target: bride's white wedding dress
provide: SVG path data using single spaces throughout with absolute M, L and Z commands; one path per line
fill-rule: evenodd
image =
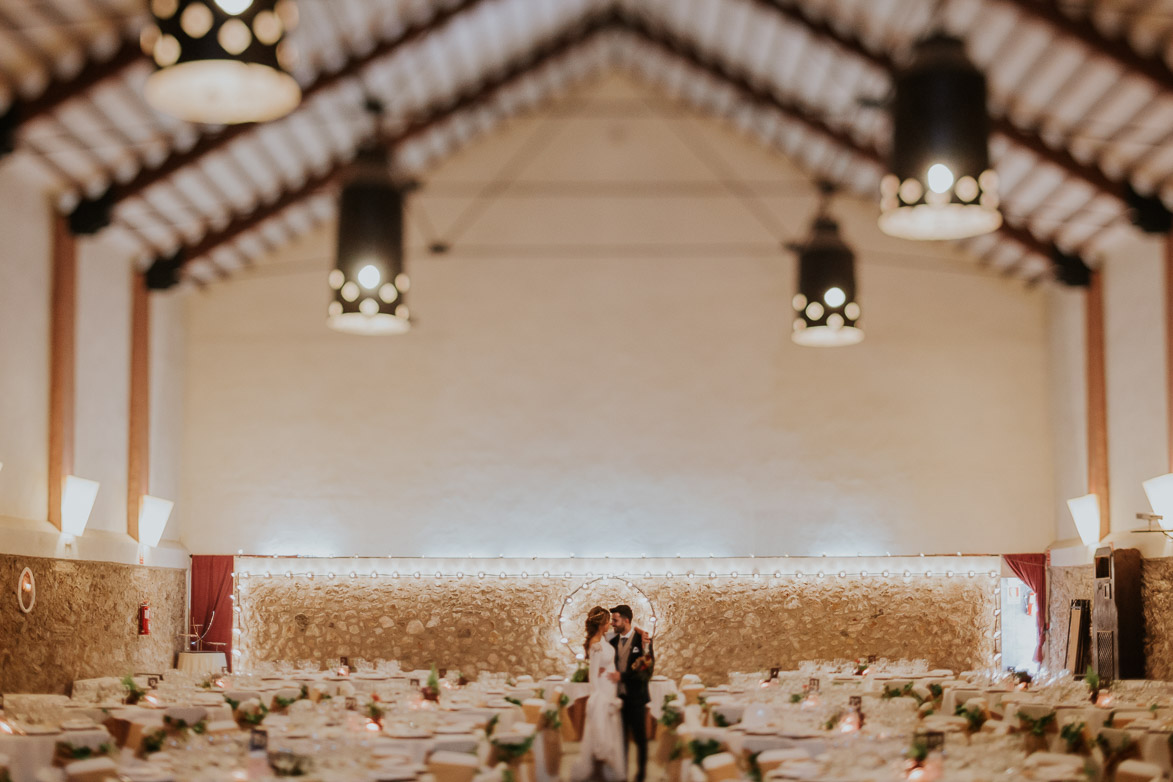
M 620 712 L 621 702 L 618 697 L 618 684 L 608 679 L 608 674 L 616 671 L 614 647 L 605 640 L 601 640 L 590 647 L 590 694 L 586 708 L 583 735 L 578 755 L 570 771 L 570 782 L 580 782 L 596 778 L 596 762 L 601 763 L 602 778 L 609 782 L 626 779 L 626 768 L 624 738 Z

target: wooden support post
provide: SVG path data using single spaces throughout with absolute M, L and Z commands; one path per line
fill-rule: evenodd
M 1086 291 L 1086 337 L 1088 472 L 1088 492 L 1097 495 L 1100 511 L 1100 539 L 1107 537 L 1111 528 L 1110 519 L 1108 452 L 1108 436 L 1106 416 L 1106 377 L 1104 331 L 1103 286 L 1101 269 L 1091 271 L 1090 284 Z
M 1167 417 L 1167 453 L 1169 472 L 1173 474 L 1173 231 L 1166 236 L 1164 258 L 1165 322 L 1166 375 Z
M 53 222 L 51 252 L 52 268 L 50 330 L 48 509 L 48 520 L 60 530 L 62 523 L 62 497 L 66 477 L 73 472 L 74 444 L 76 345 L 77 257 L 76 241 L 69 229 L 66 216 L 56 215 Z
M 128 434 L 127 533 L 136 541 L 140 540 L 139 515 L 143 496 L 149 493 L 150 353 L 150 296 L 144 276 L 136 272 L 132 279 L 132 297 Z

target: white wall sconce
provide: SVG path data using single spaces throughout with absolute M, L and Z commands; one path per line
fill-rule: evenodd
M 1161 528 L 1166 531 L 1173 531 L 1173 472 L 1147 480 L 1142 483 L 1145 492 L 1153 512 L 1159 516 L 1157 520 Z
M 99 482 L 70 475 L 65 480 L 61 503 L 62 532 L 77 537 L 83 534 L 91 514 L 99 487 Z
M 174 502 L 164 499 L 144 494 L 140 502 L 139 525 L 139 540 L 141 544 L 154 547 L 159 545 L 174 506 Z
M 1100 542 L 1100 514 L 1099 499 L 1096 494 L 1089 494 L 1080 497 L 1067 500 L 1067 504 L 1081 540 L 1087 547 Z

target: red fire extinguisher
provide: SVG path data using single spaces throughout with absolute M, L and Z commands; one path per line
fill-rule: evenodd
M 150 634 L 150 607 L 148 602 L 141 602 L 139 608 L 138 616 L 139 632 L 139 636 L 145 636 Z

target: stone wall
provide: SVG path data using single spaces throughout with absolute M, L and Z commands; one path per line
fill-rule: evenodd
M 1063 669 L 1064 665 L 1068 633 L 1070 600 L 1075 599 L 1092 600 L 1094 588 L 1093 570 L 1091 565 L 1075 567 L 1053 567 L 1048 569 L 1048 607 L 1049 629 L 1045 659 L 1047 667 L 1056 671 Z
M 47 559 L 0 554 L 0 693 L 38 692 L 65 693 L 74 679 L 165 670 L 173 666 L 186 611 L 186 570 L 127 566 L 102 562 Z M 28 566 L 36 579 L 36 603 L 31 613 L 25 615 L 18 606 L 15 590 L 21 571 Z M 137 635 L 137 612 L 140 601 L 151 602 L 151 635 Z
M 1144 601 L 1146 674 L 1151 679 L 1173 680 L 1173 558 L 1145 559 L 1142 565 L 1142 592 Z
M 1173 680 L 1173 558 L 1143 559 L 1142 568 L 1142 592 L 1145 626 L 1146 675 L 1152 679 Z M 1065 646 L 1068 634 L 1068 614 L 1071 599 L 1093 599 L 1094 579 L 1092 565 L 1074 567 L 1053 567 L 1048 570 L 1050 631 L 1047 658 L 1048 665 L 1056 671 L 1063 668 Z
M 582 643 L 581 623 L 589 606 L 628 603 L 635 609 L 638 625 L 656 627 L 657 671 L 675 677 L 690 671 L 716 681 L 731 671 L 763 670 L 772 666 L 794 667 L 806 659 L 852 658 L 870 654 L 892 658 L 927 656 L 932 666 L 960 670 L 989 665 L 994 649 L 996 582 L 988 576 L 865 576 L 827 577 L 612 578 L 590 582 L 554 577 L 512 578 L 358 577 L 257 576 L 238 582 L 238 626 L 242 668 L 260 660 L 325 660 L 343 655 L 371 659 L 398 659 L 405 668 L 428 667 L 432 662 L 468 673 L 484 670 L 539 674 L 565 673 Z

